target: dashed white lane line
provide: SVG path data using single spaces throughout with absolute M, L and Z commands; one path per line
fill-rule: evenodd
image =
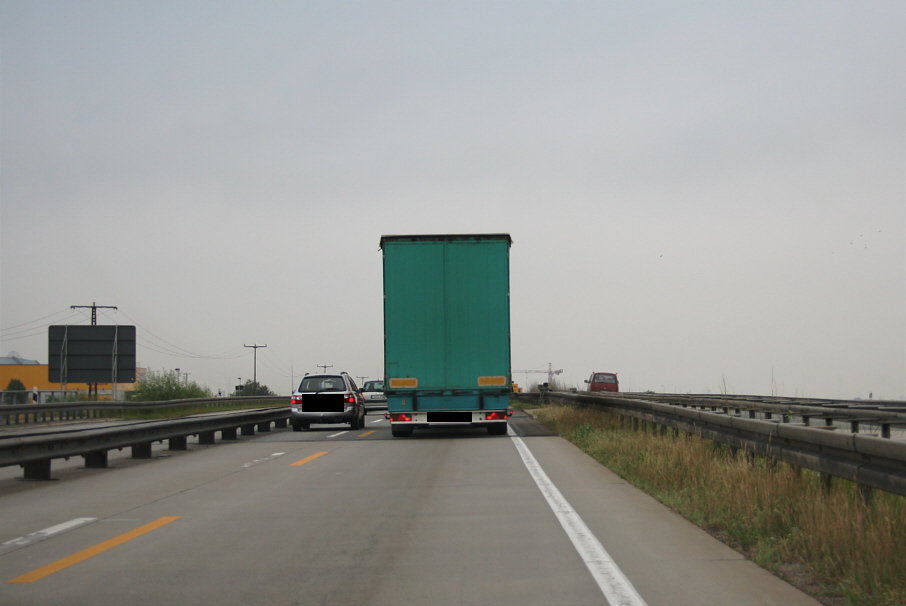
M 0 552 L 6 551 L 41 541 L 54 535 L 70 530 L 79 526 L 95 522 L 98 518 L 77 518 L 72 520 L 35 532 L 25 536 L 10 540 L 0 544 Z
M 516 447 L 527 469 L 539 488 L 610 605 L 615 606 L 646 606 L 645 602 L 592 532 L 549 478 L 524 442 L 509 427 L 508 432 Z
M 343 431 L 331 435 L 325 436 L 328 438 L 332 438 L 337 437 L 344 434 L 348 433 L 348 431 Z
M 273 453 L 272 455 L 243 464 L 240 468 L 247 468 L 260 463 L 275 459 L 276 458 L 285 454 L 285 453 L 281 452 L 279 453 Z

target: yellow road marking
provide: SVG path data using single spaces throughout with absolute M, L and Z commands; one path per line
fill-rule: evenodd
M 179 515 L 171 517 L 164 517 L 126 533 L 45 566 L 8 581 L 8 583 L 32 583 L 52 574 L 88 559 L 103 552 L 154 530 L 179 519 Z
M 367 436 L 372 434 L 376 432 L 376 430 L 373 430 L 366 432 L 358 436 L 359 438 Z
M 291 464 L 291 466 L 299 466 L 311 461 L 323 455 L 328 454 L 325 450 L 324 452 L 319 452 L 308 457 L 304 459 Z

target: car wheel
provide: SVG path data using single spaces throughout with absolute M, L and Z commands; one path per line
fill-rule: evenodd
M 301 423 L 301 429 L 304 430 L 309 430 L 310 428 L 310 423 Z
M 351 429 L 354 430 L 358 430 L 360 427 L 359 419 L 360 418 L 356 417 L 350 422 Z
M 298 432 L 302 430 L 302 426 L 301 423 L 293 422 L 292 425 L 292 429 L 294 432 Z

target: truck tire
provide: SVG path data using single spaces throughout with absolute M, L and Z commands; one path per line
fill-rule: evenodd
M 408 437 L 412 435 L 413 431 L 413 427 L 392 427 L 391 429 L 393 437 Z
M 488 425 L 487 428 L 489 435 L 507 435 L 507 423 L 503 422 L 499 423 L 493 423 Z

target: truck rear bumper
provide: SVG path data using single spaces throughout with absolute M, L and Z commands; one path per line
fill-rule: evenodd
M 452 425 L 477 425 L 482 426 L 501 423 L 506 424 L 508 416 L 508 410 L 458 411 L 437 411 L 399 412 L 387 412 L 391 425 L 408 425 L 416 427 L 422 427 Z

